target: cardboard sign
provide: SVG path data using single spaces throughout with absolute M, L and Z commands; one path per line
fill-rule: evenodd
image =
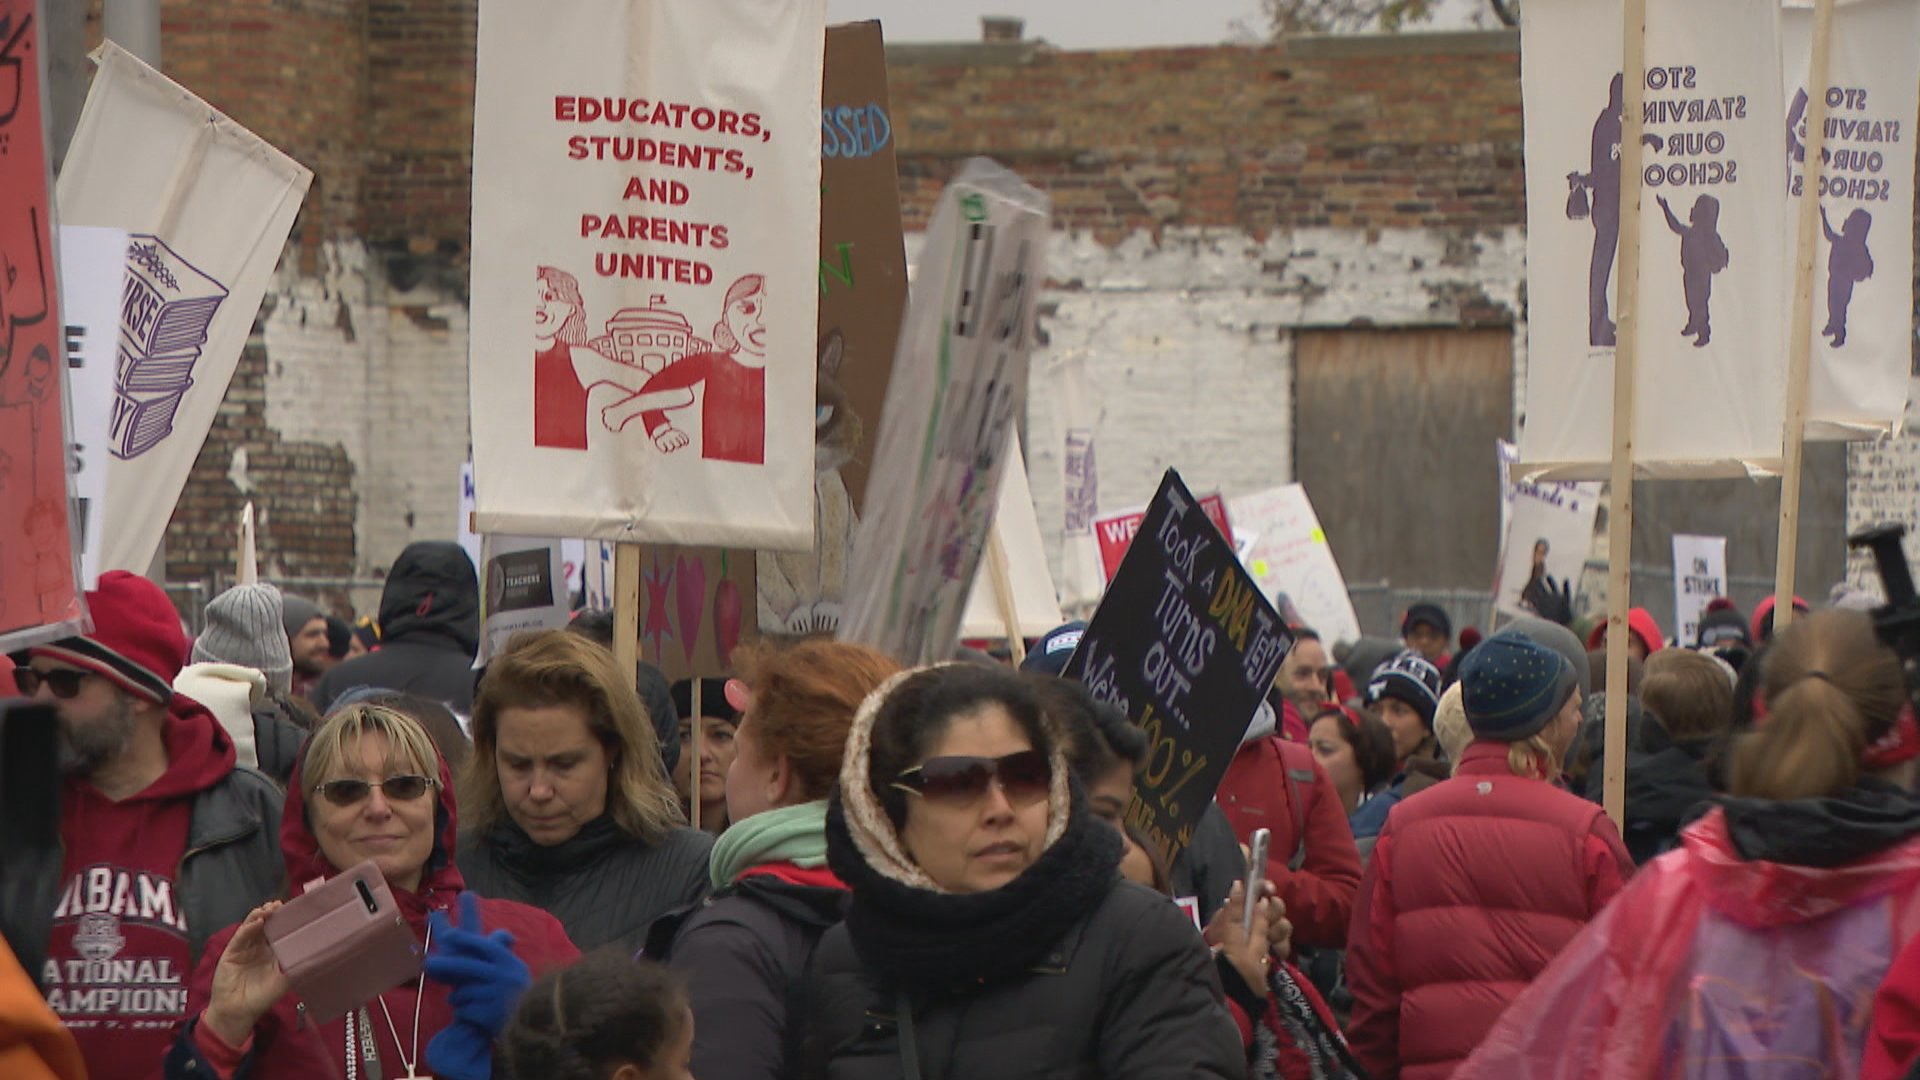
M 1676 643 L 1685 648 L 1695 648 L 1699 634 L 1699 625 L 1707 604 L 1715 598 L 1728 595 L 1727 560 L 1727 537 L 1675 534 L 1672 538 L 1674 580 Z
M 146 572 L 221 404 L 312 176 L 311 172 L 109 40 L 94 53 L 98 66 L 59 179 L 58 198 L 65 223 L 122 229 L 130 233 L 120 308 L 101 568 Z
M 719 544 L 783 551 L 812 547 L 820 190 L 820 116 L 824 0 L 709 0 L 695 5 L 656 0 L 483 0 L 479 9 L 475 101 L 470 392 L 479 531 L 652 543 Z
M 1298 616 L 1302 624 L 1317 631 L 1328 644 L 1357 640 L 1362 632 L 1332 547 L 1302 484 L 1291 484 L 1234 498 L 1228 508 L 1241 527 L 1237 538 L 1247 542 L 1239 556 L 1267 598 L 1284 617 Z
M 1010 445 L 990 542 L 998 542 L 1006 558 L 1008 591 L 1014 608 L 1013 622 L 1022 638 L 1038 638 L 1065 622 L 1048 568 L 1044 548 L 1017 433 L 1009 432 Z M 981 560 L 967 603 L 961 633 L 965 639 L 1006 639 L 1009 622 L 993 579 L 989 557 Z
M 569 591 L 558 539 L 490 535 L 482 537 L 483 560 L 480 573 L 483 607 L 482 637 L 478 659 L 483 664 L 501 653 L 515 634 L 538 630 L 564 628 L 570 619 Z
M 818 344 L 815 381 L 813 546 L 804 552 L 761 552 L 758 557 L 758 622 L 767 632 L 831 633 L 839 624 L 857 522 L 907 296 L 905 259 L 883 45 L 879 22 L 861 22 L 827 29 L 820 121 L 821 164 Z
M 109 450 L 110 419 L 114 408 L 114 381 L 120 306 L 126 269 L 128 237 L 123 230 L 64 226 L 59 229 L 62 313 L 66 328 L 68 355 L 67 368 L 76 507 L 81 539 L 81 570 L 84 588 L 94 588 L 101 570 L 108 473 L 112 459 Z
M 670 680 L 721 677 L 731 674 L 730 659 L 737 646 L 759 639 L 759 629 L 748 606 L 755 593 L 755 563 L 751 551 L 649 545 L 643 550 L 639 624 L 640 658 L 661 668 Z
M 1508 615 L 1534 614 L 1567 586 L 1576 591 L 1592 547 L 1602 484 L 1596 482 L 1528 481 L 1513 464 L 1517 452 L 1512 444 L 1496 441 L 1503 474 L 1503 539 L 1495 578 L 1495 608 Z
M 927 235 L 912 300 L 898 346 L 878 443 L 869 500 L 857 535 L 855 564 L 862 572 L 849 587 L 839 637 L 877 648 L 910 665 L 948 660 L 958 639 L 964 608 L 993 519 L 1008 446 L 1007 435 L 1024 409 L 1035 302 L 1045 278 L 1044 255 L 1051 220 L 1048 198 L 1012 173 L 986 159 L 973 159 L 942 193 Z
M 1093 528 L 1099 547 L 1103 573 L 1110 582 L 1117 571 L 1132 540 L 1145 517 L 1145 510 L 1133 510 L 1100 517 L 1094 521 Z M 1228 542 L 1229 546 L 1233 545 L 1233 535 L 1226 501 L 1218 492 L 1201 497 L 1200 506 Z
M 6 193 L 0 204 L 0 523 L 0 632 L 0 644 L 10 649 L 79 632 L 84 616 L 69 504 L 69 442 L 64 419 L 66 380 L 46 133 L 45 58 L 34 0 L 0 0 L 0 190 Z
M 1173 470 L 1168 470 L 1139 530 L 1141 541 L 1131 547 L 1063 674 L 1084 683 L 1095 698 L 1115 704 L 1147 733 L 1151 748 L 1126 819 L 1159 846 L 1169 864 L 1184 849 L 1293 641 L 1282 619 L 1233 555 L 1227 540 Z

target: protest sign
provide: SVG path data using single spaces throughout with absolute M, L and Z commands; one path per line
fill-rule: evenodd
M 877 444 L 869 498 L 856 537 L 854 565 L 863 569 L 847 593 L 839 638 L 869 645 L 911 664 L 945 661 L 952 652 L 997 501 L 1010 429 L 1024 408 L 1035 299 L 1045 279 L 1044 256 L 1051 214 L 1046 196 L 990 160 L 972 159 L 941 194 L 926 237 L 912 298 L 897 349 Z
M 81 573 L 84 588 L 93 588 L 99 577 L 109 469 L 112 461 L 108 442 L 115 397 L 114 382 L 120 303 L 126 271 L 128 236 L 123 230 L 64 226 L 59 229 L 61 314 L 66 327 L 68 390 L 74 493 L 81 540 Z
M 813 546 L 801 552 L 761 552 L 758 558 L 758 619 L 765 630 L 795 633 L 833 632 L 839 621 L 856 524 L 906 298 L 906 273 L 883 45 L 879 22 L 862 22 L 827 29 L 821 116 L 821 178 L 818 343 L 815 390 Z
M 1093 522 L 1093 529 L 1098 543 L 1103 573 L 1107 581 L 1111 581 L 1145 516 L 1145 510 L 1135 509 L 1102 516 Z M 1201 508 L 1232 547 L 1234 535 L 1231 527 L 1227 503 L 1217 491 L 1200 498 Z
M 1623 182 L 1642 184 L 1634 422 L 1630 440 L 1639 475 L 1745 475 L 1750 464 L 1776 468 L 1781 458 L 1786 356 L 1776 314 L 1786 306 L 1791 255 L 1781 224 L 1786 186 L 1777 4 L 1716 0 L 1649 6 L 1645 40 L 1643 165 L 1638 176 L 1621 176 L 1623 17 L 1619 1 L 1529 0 L 1522 13 L 1522 79 L 1526 144 L 1529 332 L 1523 460 L 1553 478 L 1597 479 L 1611 455 L 1619 210 Z
M 1126 819 L 1157 845 L 1169 864 L 1183 851 L 1294 639 L 1255 581 L 1233 557 L 1229 544 L 1173 470 L 1168 471 L 1146 513 L 1138 542 L 1131 547 L 1062 675 L 1082 682 L 1094 697 L 1117 706 L 1146 732 L 1150 746 Z
M 1305 625 L 1317 631 L 1328 644 L 1358 640 L 1362 632 L 1330 542 L 1302 485 L 1290 484 L 1230 499 L 1228 510 L 1239 527 L 1238 536 L 1249 541 L 1240 558 L 1264 594 L 1284 616 L 1290 605 Z
M 483 556 L 480 577 L 483 588 L 482 638 L 477 660 L 483 665 L 504 651 L 513 634 L 531 631 L 564 628 L 570 617 L 568 585 L 558 539 L 486 534 L 481 541 Z
M 989 564 L 992 558 L 982 559 L 969 595 L 960 633 L 963 638 L 1006 639 L 1010 624 L 1022 638 L 1038 638 L 1065 622 L 1047 565 L 1044 548 L 1017 433 L 1009 431 L 1010 444 L 990 541 L 999 543 L 1006 559 L 1005 587 L 1014 610 L 1010 620 Z
M 1528 481 L 1515 465 L 1516 447 L 1497 440 L 1497 453 L 1503 473 L 1503 536 L 1495 576 L 1495 610 L 1510 615 L 1548 614 L 1557 600 L 1576 590 L 1591 551 L 1602 485 L 1598 482 Z
M 1063 512 L 1060 595 L 1069 606 L 1089 609 L 1097 603 L 1108 575 L 1103 571 L 1093 526 L 1097 511 L 1099 486 L 1095 434 L 1100 415 L 1097 394 L 1087 373 L 1085 353 L 1077 350 L 1055 356 L 1047 366 L 1047 377 L 1052 380 L 1054 411 L 1062 434 Z
M 486 0 L 479 7 L 473 170 L 473 261 L 470 387 L 478 531 L 800 550 L 811 546 L 820 165 L 820 102 L 824 0 L 713 0 L 695 5 L 655 0 L 553 0 L 540 4 Z
M 59 179 L 58 198 L 64 223 L 122 229 L 130 233 L 120 317 L 101 568 L 147 570 L 232 377 L 311 177 L 308 170 L 110 41 L 92 54 L 98 66 Z
M 85 616 L 70 508 L 65 362 L 49 180 L 45 66 L 39 22 L 33 0 L 0 0 L 0 72 L 11 71 L 11 78 L 0 78 L 0 189 L 7 193 L 0 211 L 0 522 L 0 647 L 11 649 L 81 631 Z
M 1700 620 L 1707 604 L 1716 597 L 1728 596 L 1727 559 L 1727 539 L 1723 537 L 1676 534 L 1672 537 L 1674 580 L 1676 643 L 1690 649 L 1698 640 Z
M 735 648 L 758 639 L 760 631 L 747 606 L 755 592 L 755 565 L 752 551 L 648 545 L 642 550 L 639 637 L 641 658 L 659 667 L 671 679 L 720 677 L 732 674 L 730 663 Z
M 1912 0 L 1860 0 L 1836 3 L 1832 16 L 1821 214 L 1812 284 L 1814 327 L 1809 370 L 1807 439 L 1863 439 L 1891 433 L 1902 421 L 1912 360 L 1914 255 L 1915 153 L 1913 126 L 1920 108 L 1920 4 Z M 1792 244 L 1803 189 L 1813 13 L 1809 2 L 1789 0 L 1782 11 L 1790 204 L 1781 221 L 1787 243 Z

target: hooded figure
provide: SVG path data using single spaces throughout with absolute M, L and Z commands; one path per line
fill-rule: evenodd
M 324 714 L 346 690 L 364 686 L 403 691 L 443 703 L 463 717 L 471 711 L 475 679 L 472 667 L 479 643 L 480 609 L 477 576 L 470 557 L 458 543 L 425 541 L 409 544 L 391 567 L 378 611 L 383 645 L 379 651 L 341 663 L 325 674 L 313 690 L 314 703 Z

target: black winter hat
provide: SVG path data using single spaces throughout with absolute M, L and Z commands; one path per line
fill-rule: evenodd
M 1409 649 L 1389 659 L 1374 670 L 1364 692 L 1364 703 L 1371 706 L 1386 698 L 1400 700 L 1414 709 L 1428 728 L 1432 727 L 1443 688 L 1441 672 L 1430 662 Z
M 1437 629 L 1451 642 L 1453 634 L 1450 619 L 1444 609 L 1435 603 L 1421 602 L 1409 607 L 1401 625 L 1401 634 L 1403 638 L 1416 626 L 1424 624 Z

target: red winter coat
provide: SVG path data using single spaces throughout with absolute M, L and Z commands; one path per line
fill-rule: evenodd
M 1862 1061 L 1861 1080 L 1900 1080 L 1908 1075 L 1913 1065 L 1920 1060 L 1920 937 L 1914 937 L 1893 961 L 1873 1001 L 1872 1023 Z
M 1253 830 L 1264 827 L 1272 831 L 1266 877 L 1275 884 L 1294 928 L 1294 941 L 1307 947 L 1343 948 L 1360 878 L 1360 861 L 1347 818 L 1334 787 L 1307 746 L 1270 735 L 1255 739 L 1240 747 L 1215 795 L 1241 843 L 1248 843 Z M 1303 857 L 1297 869 L 1288 868 L 1298 852 Z
M 1347 1033 L 1359 1061 L 1375 1079 L 1448 1077 L 1493 1026 L 1503 1011 L 1623 886 L 1634 866 L 1615 828 L 1601 808 L 1544 782 L 1511 774 L 1506 743 L 1479 741 L 1466 748 L 1454 776 L 1394 807 L 1378 839 L 1354 915 L 1346 972 L 1355 1004 Z

